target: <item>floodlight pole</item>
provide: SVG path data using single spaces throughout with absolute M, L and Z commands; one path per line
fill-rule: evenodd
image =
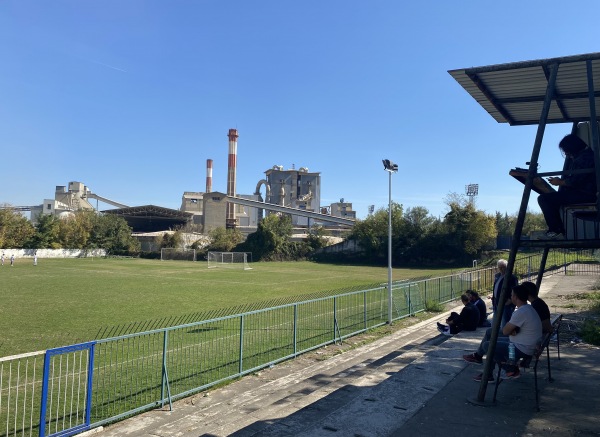
M 392 286 L 392 199 L 391 195 L 392 189 L 392 174 L 398 171 L 398 166 L 391 161 L 383 159 L 384 168 L 389 174 L 389 183 L 388 222 L 388 324 L 391 326 L 393 318 L 393 313 L 392 309 L 393 305 Z

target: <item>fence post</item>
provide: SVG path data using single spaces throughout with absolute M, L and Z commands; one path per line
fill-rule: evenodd
M 469 272 L 469 289 L 473 289 L 473 272 L 471 272 L 473 271 Z
M 244 316 L 242 313 L 240 316 L 240 334 L 239 355 L 239 373 L 242 373 L 243 369 L 243 353 L 244 331 Z
M 91 347 L 89 352 L 88 363 L 87 395 L 86 402 L 86 415 L 85 419 L 88 426 L 91 422 L 92 393 L 93 381 L 93 374 L 95 353 L 95 349 L 96 343 L 94 342 Z
M 298 303 L 294 304 L 294 310 L 293 331 L 293 344 L 294 356 L 297 356 L 297 334 L 298 314 Z
M 334 345 L 337 341 L 336 340 L 337 317 L 337 299 L 334 295 L 333 300 L 333 340 L 332 338 Z
M 367 311 L 367 296 L 366 291 L 363 291 L 363 312 L 364 326 L 365 332 L 368 328 Z
M 45 399 L 47 398 L 48 390 L 48 379 L 49 371 L 50 357 L 47 351 L 44 355 L 44 363 L 43 378 L 41 400 L 40 418 L 39 425 L 39 437 L 45 437 L 46 425 L 46 409 L 47 407 Z
M 168 330 L 166 329 L 164 330 L 163 345 L 163 354 L 162 373 L 161 396 L 161 408 L 165 407 L 164 406 L 165 394 L 165 387 L 166 385 L 168 400 L 169 398 L 170 411 L 172 411 L 172 406 L 170 389 L 170 385 L 168 376 L 167 359 Z

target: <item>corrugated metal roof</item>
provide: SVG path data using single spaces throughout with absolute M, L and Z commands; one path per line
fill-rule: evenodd
M 448 71 L 452 76 L 496 121 L 513 125 L 534 125 L 539 123 L 552 65 L 559 65 L 555 91 L 547 123 L 560 123 L 586 121 L 590 119 L 590 108 L 588 84 L 587 61 L 592 65 L 594 98 L 596 107 L 600 104 L 600 81 L 600 53 L 593 53 L 572 56 L 460 69 Z

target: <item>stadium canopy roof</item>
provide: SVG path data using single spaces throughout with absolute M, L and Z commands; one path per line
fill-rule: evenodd
M 460 69 L 447 71 L 497 122 L 513 125 L 535 125 L 539 124 L 552 67 L 558 65 L 556 84 L 553 98 L 546 123 L 561 123 L 587 121 L 599 115 L 590 116 L 590 93 L 592 93 L 597 107 L 600 102 L 600 92 L 593 89 L 600 88 L 600 52 L 579 55 Z M 591 77 L 590 86 L 588 88 L 588 81 Z M 588 69 L 588 60 L 591 68 Z
M 114 209 L 102 211 L 104 213 L 122 216 L 127 222 L 134 232 L 152 232 L 169 230 L 179 225 L 184 225 L 189 221 L 193 214 L 172 209 L 151 205 Z

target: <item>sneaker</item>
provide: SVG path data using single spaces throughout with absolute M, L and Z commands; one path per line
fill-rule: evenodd
M 444 334 L 449 329 L 446 325 L 440 324 L 438 321 L 437 325 L 437 329 L 440 333 Z
M 513 368 L 515 369 L 507 370 L 502 370 L 501 374 L 500 375 L 501 379 L 505 380 L 512 379 L 516 379 L 520 377 L 520 371 L 518 367 Z
M 446 328 L 446 330 L 442 332 L 440 332 L 444 335 L 449 336 L 453 336 L 453 334 L 451 333 L 449 328 Z
M 475 353 L 472 354 L 464 355 L 463 354 L 463 359 L 468 362 L 472 363 L 481 364 L 483 363 L 483 359 Z
M 547 231 L 546 233 L 538 237 L 538 239 L 543 240 L 564 240 L 565 238 L 563 234 L 561 232 Z
M 481 373 L 473 377 L 473 380 L 480 383 L 483 378 L 483 373 Z M 496 380 L 495 375 L 494 377 L 493 373 L 491 379 L 488 380 L 488 383 L 493 384 L 495 384 Z

